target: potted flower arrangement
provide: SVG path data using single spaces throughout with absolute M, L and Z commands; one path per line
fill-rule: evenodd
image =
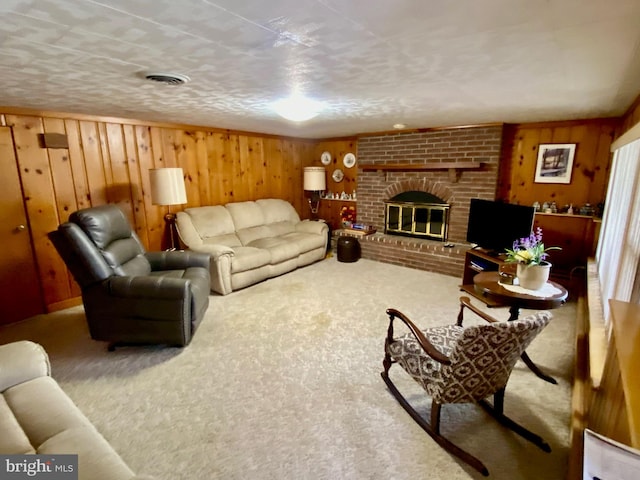
M 345 228 L 351 227 L 349 226 L 356 221 L 356 210 L 354 206 L 342 206 L 340 213 L 341 223 L 342 227 Z
M 517 276 L 520 286 L 527 289 L 534 290 L 538 290 L 544 286 L 548 280 L 551 267 L 551 265 L 547 260 L 549 250 L 561 250 L 561 247 L 545 247 L 542 237 L 542 229 L 539 227 L 527 237 L 518 239 L 514 241 L 512 249 L 506 249 L 507 256 L 506 261 L 512 263 L 517 263 Z

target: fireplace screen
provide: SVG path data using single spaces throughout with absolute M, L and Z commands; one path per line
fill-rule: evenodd
M 445 241 L 447 237 L 449 204 L 440 203 L 430 204 L 411 202 L 400 202 L 391 200 L 385 203 L 386 207 L 385 216 L 385 233 L 411 236 L 421 238 L 433 239 Z

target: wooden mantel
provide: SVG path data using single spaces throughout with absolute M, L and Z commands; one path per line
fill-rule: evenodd
M 385 172 L 392 171 L 416 171 L 439 170 L 448 170 L 449 174 L 449 178 L 451 182 L 457 182 L 457 170 L 478 169 L 482 168 L 482 162 L 466 161 L 468 162 L 437 162 L 417 164 L 397 163 L 372 164 L 368 165 L 360 165 L 360 168 L 364 171 L 376 171 Z

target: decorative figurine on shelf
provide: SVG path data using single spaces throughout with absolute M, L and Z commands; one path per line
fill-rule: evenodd
M 355 200 L 356 200 L 356 191 L 354 188 L 352 195 L 352 199 Z
M 584 206 L 579 209 L 580 214 L 583 215 L 589 216 L 593 216 L 595 212 L 595 209 L 588 203 L 587 202 Z

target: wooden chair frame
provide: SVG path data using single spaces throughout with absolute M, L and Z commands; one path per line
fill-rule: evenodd
M 385 383 L 395 398 L 413 419 L 443 448 L 486 476 L 490 475 L 488 470 L 480 460 L 451 442 L 440 433 L 440 416 L 442 404 L 433 400 L 431 406 L 430 422 L 424 419 L 410 404 L 402 395 L 389 377 L 389 370 L 395 362 L 388 353 L 388 345 L 394 341 L 393 334 L 393 320 L 396 318 L 403 322 L 410 330 L 426 354 L 434 360 L 444 365 L 451 365 L 450 358 L 438 351 L 423 333 L 408 317 L 398 310 L 391 308 L 386 311 L 390 319 L 385 346 L 385 353 L 381 375 Z M 550 452 L 551 448 L 542 438 L 509 418 L 504 413 L 504 405 L 505 387 L 493 394 L 493 405 L 483 399 L 476 400 L 478 404 L 488 413 L 502 425 L 510 429 L 546 452 Z M 456 324 L 462 327 L 464 309 L 468 308 L 482 318 L 491 323 L 499 321 L 472 305 L 468 297 L 460 297 L 461 304 Z

